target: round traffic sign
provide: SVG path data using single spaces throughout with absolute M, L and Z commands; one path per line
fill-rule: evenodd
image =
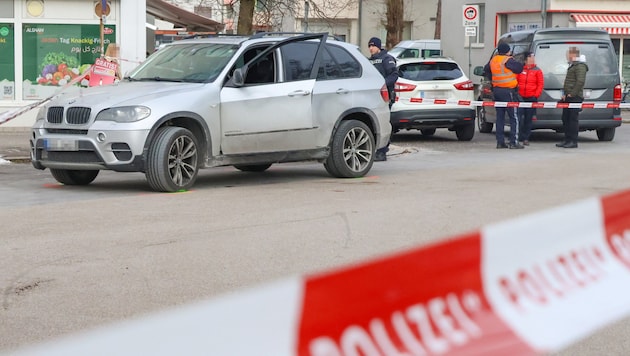
M 472 21 L 476 19 L 477 17 L 477 10 L 475 7 L 471 6 L 464 8 L 464 15 L 465 19 Z

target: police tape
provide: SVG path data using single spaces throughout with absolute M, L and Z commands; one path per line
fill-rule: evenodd
M 76 77 L 64 85 L 62 86 L 51 95 L 45 98 L 24 106 L 15 109 L 0 113 L 0 125 L 1 125 L 33 109 L 34 109 L 51 100 L 61 93 L 65 89 L 78 83 L 86 77 L 91 71 L 91 66 L 83 74 Z
M 630 103 L 620 102 L 587 102 L 577 103 L 555 102 L 506 102 L 484 101 L 445 99 L 417 98 L 411 98 L 407 99 L 397 98 L 397 101 L 403 101 L 412 104 L 430 104 L 441 105 L 452 104 L 465 106 L 486 107 L 530 108 L 560 108 L 583 109 L 591 109 L 630 108 Z
M 336 356 L 349 355 L 532 355 L 558 351 L 603 327 L 630 315 L 630 190 L 599 198 L 593 198 L 497 224 L 432 245 L 324 273 L 294 278 L 139 319 L 117 324 L 26 349 L 16 354 L 77 355 L 91 354 L 114 355 L 288 355 Z

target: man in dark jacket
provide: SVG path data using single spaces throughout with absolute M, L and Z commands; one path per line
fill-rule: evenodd
M 583 89 L 584 87 L 586 74 L 588 67 L 585 62 L 585 57 L 580 55 L 579 47 L 570 47 L 567 53 L 567 59 L 570 63 L 564 83 L 561 102 L 568 103 L 581 103 L 584 99 Z M 562 114 L 562 120 L 564 131 L 564 141 L 555 145 L 558 147 L 565 148 L 578 148 L 577 142 L 579 127 L 579 121 L 578 116 L 581 108 L 564 108 Z
M 389 55 L 385 49 L 382 49 L 382 44 L 380 38 L 374 37 L 369 40 L 368 45 L 369 51 L 371 55 L 369 59 L 370 61 L 385 79 L 390 99 L 390 108 L 394 99 L 394 86 L 398 78 L 398 72 L 395 59 L 390 55 Z M 387 144 L 387 146 L 377 150 L 375 156 L 375 161 L 386 161 L 386 153 L 389 149 Z
M 518 101 L 517 90 L 518 83 L 516 75 L 522 72 L 523 68 L 523 64 L 515 60 L 511 55 L 511 47 L 506 43 L 502 42 L 497 47 L 497 54 L 485 65 L 484 70 L 486 76 L 491 78 L 493 94 L 495 102 L 513 102 Z M 516 149 L 521 149 L 525 147 L 518 142 L 518 120 L 515 107 L 496 107 L 496 131 L 497 149 L 505 148 Z M 509 143 L 506 145 L 504 138 L 505 114 L 507 113 L 510 120 L 510 136 Z

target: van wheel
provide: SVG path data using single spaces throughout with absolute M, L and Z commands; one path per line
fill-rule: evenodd
M 493 128 L 493 123 L 488 123 L 486 120 L 486 112 L 485 107 L 477 107 L 477 122 L 478 128 L 480 133 L 491 133 Z
M 198 171 L 198 146 L 196 138 L 189 130 L 179 127 L 163 127 L 157 132 L 153 141 L 148 149 L 147 158 L 147 167 L 145 175 L 151 188 L 157 191 L 172 192 L 187 190 L 193 185 L 197 177 Z
M 472 124 L 462 126 L 458 126 L 455 128 L 455 132 L 457 137 L 459 141 L 470 141 L 474 136 L 475 128 L 474 124 L 470 123 Z
M 435 128 L 432 128 L 428 129 L 422 129 L 420 130 L 422 134 L 422 135 L 427 136 L 431 136 L 435 134 L 436 130 Z
M 333 135 L 330 147 L 330 153 L 324 164 L 325 167 L 330 175 L 340 178 L 355 178 L 364 176 L 371 168 L 373 163 L 375 147 L 373 134 L 368 126 L 362 122 L 357 120 L 346 120 L 341 123 Z
M 614 139 L 615 133 L 615 128 L 602 128 L 596 130 L 597 136 L 600 141 L 611 141 Z
M 55 169 L 50 169 L 52 176 L 60 183 L 67 185 L 87 185 L 91 183 L 96 178 L 100 171 L 98 170 L 77 170 Z

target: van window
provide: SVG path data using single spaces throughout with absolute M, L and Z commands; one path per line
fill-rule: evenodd
M 553 44 L 542 44 L 538 46 L 535 52 L 536 63 L 541 70 L 546 74 L 565 75 L 569 65 L 566 58 L 566 54 L 570 46 L 577 46 L 580 50 L 580 54 L 585 56 L 586 63 L 589 67 L 588 76 L 611 75 L 617 73 L 617 68 L 615 62 L 615 56 L 611 54 L 611 50 L 608 44 L 586 43 L 577 44 L 561 43 Z

